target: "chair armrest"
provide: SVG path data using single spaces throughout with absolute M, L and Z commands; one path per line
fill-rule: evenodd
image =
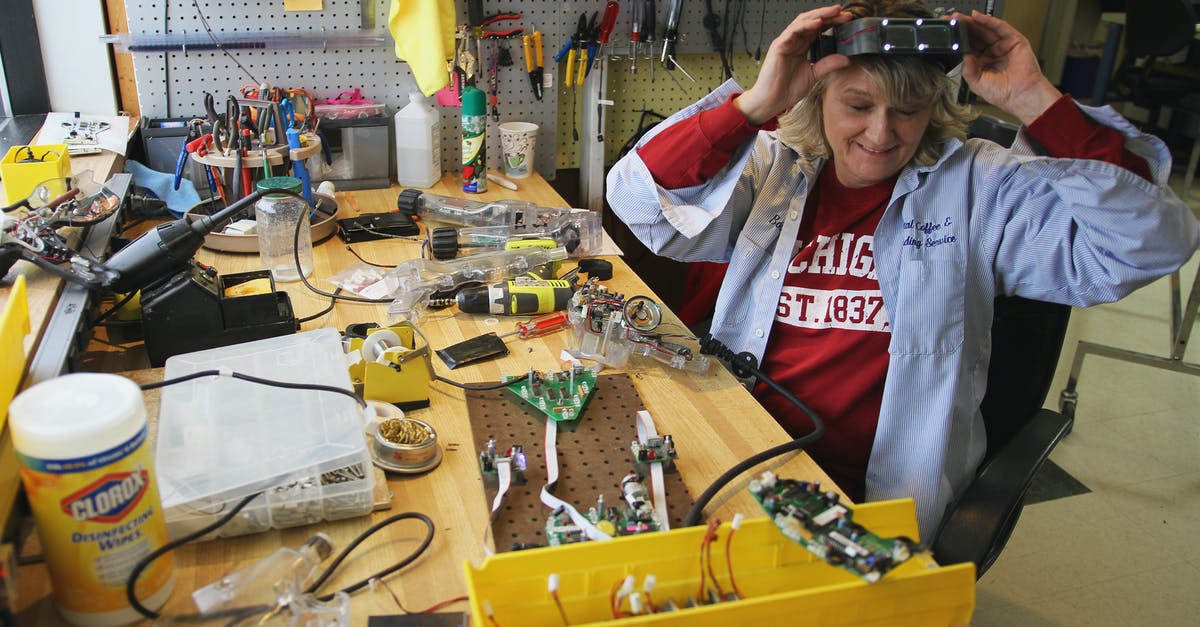
M 949 511 L 932 546 L 935 559 L 942 564 L 969 562 L 976 563 L 976 577 L 980 577 L 994 561 L 1006 543 L 1018 519 L 1025 495 L 1034 477 L 1054 447 L 1068 431 L 1071 419 L 1057 412 L 1041 408 L 1019 432 L 980 469 L 975 479 Z

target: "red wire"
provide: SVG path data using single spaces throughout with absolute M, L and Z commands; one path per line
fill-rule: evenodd
M 418 614 L 426 614 L 431 613 L 450 605 L 460 602 L 468 600 L 468 596 L 464 595 L 442 601 L 422 611 L 416 612 Z
M 713 570 L 711 556 L 711 548 L 712 540 L 717 539 L 716 530 L 721 521 L 718 519 L 712 519 L 709 523 L 706 532 L 706 544 L 705 549 L 708 572 L 714 586 L 716 587 L 719 601 L 723 601 L 725 597 L 723 589 Z
M 732 527 L 726 539 L 725 547 L 726 559 L 730 581 L 734 593 L 739 599 L 744 598 L 738 587 L 734 578 L 734 571 L 732 565 L 731 553 L 730 548 L 731 544 L 731 540 L 735 530 Z

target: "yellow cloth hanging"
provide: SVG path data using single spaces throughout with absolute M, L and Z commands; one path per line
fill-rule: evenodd
M 419 87 L 426 96 L 430 96 L 449 83 L 447 61 L 451 59 L 455 49 L 456 10 L 454 0 L 391 0 L 389 11 L 388 27 L 395 41 L 395 53 L 398 58 L 408 63 Z

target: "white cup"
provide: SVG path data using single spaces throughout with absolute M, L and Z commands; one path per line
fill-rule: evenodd
M 534 169 L 535 147 L 538 128 L 537 124 L 525 122 L 506 122 L 499 125 L 504 171 L 505 175 L 510 178 L 525 178 L 530 176 Z

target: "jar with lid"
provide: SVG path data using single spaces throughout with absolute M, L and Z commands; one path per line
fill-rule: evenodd
M 271 193 L 273 189 L 301 193 L 302 181 L 295 177 L 268 177 L 258 182 L 257 189 L 266 194 L 255 203 L 256 228 L 260 258 L 263 267 L 270 271 L 275 281 L 297 281 L 312 274 L 313 256 L 309 216 L 311 208 L 302 198 L 285 194 Z M 297 237 L 297 223 L 299 223 L 299 232 Z

